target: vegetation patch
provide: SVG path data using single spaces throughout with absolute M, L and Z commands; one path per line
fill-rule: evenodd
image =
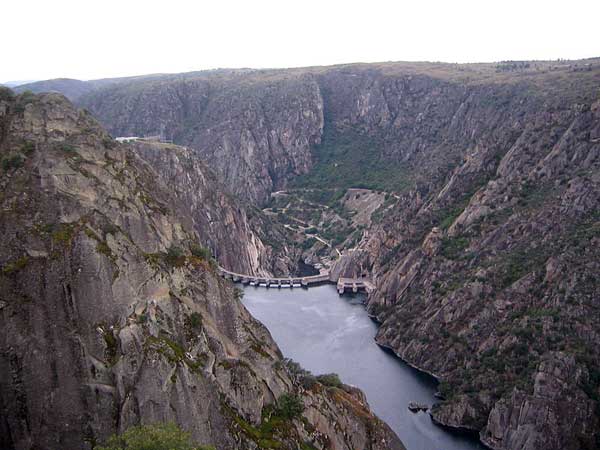
M 34 143 L 30 141 L 25 141 L 23 145 L 21 146 L 20 150 L 23 154 L 28 156 L 34 153 L 36 148 L 35 143 Z
M 29 262 L 29 258 L 26 256 L 22 256 L 14 261 L 3 266 L 2 269 L 2 273 L 5 275 L 9 275 L 17 272 L 25 268 Z
M 0 86 L 0 101 L 11 101 L 14 99 L 14 95 L 13 91 L 9 88 L 4 86 Z
M 462 256 L 469 245 L 469 240 L 464 237 L 454 237 L 452 238 L 443 238 L 442 240 L 441 253 L 445 258 L 450 259 L 457 259 Z
M 37 96 L 31 91 L 27 90 L 20 94 L 16 98 L 15 112 L 21 114 L 24 112 L 27 105 L 34 102 Z
M 157 424 L 137 426 L 129 428 L 123 433 L 119 435 L 112 435 L 103 446 L 95 447 L 95 450 L 216 450 L 211 446 L 207 446 L 199 445 L 191 440 L 191 434 L 182 430 L 173 423 L 157 423 Z
M 192 329 L 200 329 L 202 326 L 202 316 L 199 312 L 194 312 L 192 313 L 186 317 L 186 324 Z
M 441 219 L 439 225 L 440 229 L 447 230 L 458 217 L 464 211 L 465 205 L 447 210 L 444 210 L 440 212 Z
M 20 168 L 24 165 L 25 159 L 24 155 L 18 154 L 12 154 L 2 158 L 1 163 L 3 171 L 7 172 L 13 170 Z
M 190 251 L 193 256 L 206 260 L 208 260 L 213 257 L 209 249 L 197 243 L 192 243 L 190 246 Z
M 172 267 L 176 267 L 178 268 L 184 266 L 186 261 L 186 258 L 181 248 L 173 245 L 168 249 L 164 258 L 165 262 Z
M 324 374 L 316 376 L 316 380 L 322 384 L 329 387 L 342 388 L 343 384 L 340 379 L 338 374 L 334 373 L 330 373 L 328 374 Z
M 257 444 L 259 449 L 273 449 L 288 448 L 285 444 L 286 440 L 297 442 L 300 441 L 292 421 L 301 418 L 304 407 L 299 397 L 294 394 L 283 394 L 274 405 L 267 405 L 263 408 L 261 422 L 259 426 L 254 426 L 248 422 L 230 407 L 223 403 L 223 408 L 226 414 L 232 418 L 233 422 L 241 432 Z M 312 449 L 316 448 L 312 444 L 307 442 L 300 448 L 307 449 Z
M 53 244 L 64 247 L 68 247 L 71 243 L 76 231 L 76 226 L 73 224 L 62 224 L 62 223 L 56 226 L 53 226 L 54 230 L 51 235 L 51 237 Z
M 382 158 L 382 153 L 383 142 L 376 138 L 348 128 L 338 130 L 332 122 L 325 122 L 321 143 L 313 148 L 314 166 L 308 174 L 300 176 L 293 181 L 292 186 L 299 188 L 341 188 L 345 190 L 349 188 L 363 188 L 387 191 L 404 191 L 410 184 L 410 172 L 407 167 Z
M 103 332 L 103 337 L 106 345 L 105 354 L 106 359 L 112 366 L 118 361 L 119 353 L 119 345 L 118 340 L 113 331 L 114 330 L 108 330 Z
M 58 148 L 61 152 L 70 157 L 76 156 L 77 155 L 77 151 L 76 147 L 70 144 L 65 143 L 61 143 Z

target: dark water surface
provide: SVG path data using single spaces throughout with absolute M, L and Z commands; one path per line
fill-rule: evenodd
M 268 289 L 260 287 L 245 287 L 243 302 L 249 311 L 268 328 L 285 356 L 293 359 L 315 374 L 337 372 L 344 383 L 357 386 L 363 390 L 373 411 L 390 425 L 409 450 L 471 450 L 485 448 L 473 438 L 455 434 L 433 424 L 426 412 L 412 413 L 406 408 L 411 400 L 432 405 L 436 400 L 433 395 L 436 390 L 434 381 L 405 364 L 389 352 L 383 350 L 373 341 L 378 327 L 368 316 L 362 304 L 363 297 L 359 295 L 352 297 L 345 295 L 340 297 L 332 284 L 305 289 Z

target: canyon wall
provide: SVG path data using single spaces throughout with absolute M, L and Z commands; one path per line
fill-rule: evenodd
M 87 112 L 75 110 L 65 98 L 57 94 L 12 96 L 9 90 L 0 90 L 0 152 L 2 159 L 0 228 L 3 238 L 0 245 L 0 447 L 8 449 L 53 448 L 76 449 L 89 448 L 132 425 L 174 420 L 200 443 L 214 445 L 219 449 L 255 449 L 276 442 L 283 448 L 404 449 L 394 432 L 371 413 L 362 395 L 351 387 L 335 388 L 316 383 L 306 386 L 296 380 L 266 328 L 251 317 L 239 300 L 239 291 L 218 276 L 213 260 L 201 245 L 210 244 L 216 225 L 205 222 L 204 216 L 224 221 L 222 227 L 247 233 L 243 215 L 230 205 L 227 195 L 209 191 L 216 186 L 193 179 L 204 199 L 185 208 L 184 180 L 197 177 L 212 179 L 202 166 L 192 166 L 189 173 L 178 173 L 170 187 L 170 172 L 157 173 L 148 162 L 156 150 L 116 143 Z M 168 148 L 169 158 L 160 160 L 176 171 L 186 156 L 186 149 Z M 296 405 L 292 412 L 283 408 L 284 403 Z

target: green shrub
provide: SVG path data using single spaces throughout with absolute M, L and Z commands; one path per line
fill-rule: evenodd
M 104 446 L 95 447 L 95 450 L 214 450 L 213 446 L 199 446 L 195 443 L 191 441 L 190 433 L 181 430 L 178 426 L 173 423 L 166 423 L 164 424 L 159 424 L 136 426 L 130 428 L 121 435 L 114 435 L 110 437 Z
M 27 264 L 29 260 L 28 256 L 24 256 L 19 258 L 13 262 L 9 263 L 2 267 L 2 273 L 6 275 L 8 275 L 19 271 L 26 267 Z
M 53 243 L 58 245 L 67 246 L 70 244 L 75 232 L 75 227 L 71 224 L 60 224 L 57 226 L 55 226 L 51 236 Z
M 326 374 L 318 375 L 316 378 L 317 381 L 326 386 L 332 387 L 341 388 L 343 384 L 340 379 L 338 374 L 334 373 L 328 373 L 330 374 Z
M 197 329 L 201 327 L 202 325 L 202 315 L 197 312 L 193 312 L 188 316 L 189 324 L 192 328 Z
M 305 389 L 311 389 L 317 382 L 317 378 L 313 375 L 309 373 L 300 377 L 299 382 L 301 386 Z
M 468 239 L 464 237 L 455 237 L 453 238 L 444 238 L 442 241 L 441 254 L 445 257 L 449 259 L 457 259 L 464 251 L 469 245 Z
M 304 410 L 304 406 L 298 396 L 290 394 L 284 394 L 278 399 L 277 406 L 277 414 L 282 417 L 289 420 L 293 419 L 300 416 Z
M 13 91 L 9 88 L 4 86 L 0 86 L 0 101 L 10 101 L 14 99 L 14 95 Z
M 236 300 L 240 300 L 243 299 L 244 295 L 244 290 L 238 287 L 235 287 L 234 290 L 234 296 Z
M 30 90 L 26 90 L 20 94 L 18 98 L 19 102 L 26 104 L 30 103 L 34 100 L 35 100 L 36 95 L 31 91 Z
M 180 247 L 172 245 L 167 251 L 167 253 L 165 257 L 165 261 L 171 266 L 176 267 L 182 267 L 185 263 L 185 257 L 183 251 Z
M 442 214 L 443 216 L 440 222 L 439 227 L 444 230 L 447 230 L 458 217 L 464 210 L 464 207 L 460 206 L 449 211 L 444 210 Z
M 72 145 L 66 143 L 62 143 L 59 147 L 61 151 L 68 155 L 74 155 L 77 153 L 76 148 Z
M 302 250 L 307 250 L 311 248 L 317 241 L 314 237 L 310 237 L 310 238 L 304 240 L 301 245 Z
M 2 169 L 6 172 L 12 169 L 17 169 L 23 166 L 25 158 L 20 154 L 13 154 L 2 158 Z
M 190 252 L 191 252 L 193 256 L 209 261 L 212 257 L 211 251 L 207 248 L 201 245 L 196 243 L 192 243 L 190 246 Z
M 104 138 L 102 142 L 103 142 L 103 146 L 108 149 L 111 149 L 115 147 L 116 145 L 116 141 L 109 137 L 105 138 Z
M 26 155 L 31 155 L 35 150 L 35 145 L 34 143 L 30 141 L 26 141 L 21 147 L 21 152 Z

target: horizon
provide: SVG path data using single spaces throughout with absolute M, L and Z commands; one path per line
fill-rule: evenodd
M 87 81 L 93 81 L 105 79 L 133 78 L 151 76 L 162 76 L 184 74 L 199 72 L 205 72 L 225 70 L 243 70 L 258 71 L 281 70 L 289 70 L 315 68 L 323 68 L 352 65 L 381 64 L 425 64 L 472 65 L 478 65 L 495 64 L 513 62 L 545 63 L 558 62 L 574 62 L 600 59 L 600 55 L 574 59 L 570 58 L 536 59 L 523 60 L 513 59 L 486 61 L 462 62 L 438 61 L 417 60 L 411 61 L 406 60 L 386 61 L 377 61 L 365 62 L 359 61 L 307 66 L 271 67 L 220 67 L 200 69 L 196 69 L 180 72 L 171 72 L 167 71 L 161 72 L 126 74 L 121 76 L 93 78 L 84 79 L 65 76 L 61 76 L 53 78 L 46 78 L 19 80 L 0 80 L 0 84 L 5 85 L 8 83 L 21 83 L 7 87 L 16 87 L 32 83 L 62 79 L 68 80 Z
M 65 78 L 88 80 L 163 73 L 170 74 L 226 68 L 278 69 L 362 63 L 398 62 L 490 63 L 504 61 L 544 61 L 588 59 L 600 56 L 595 20 L 600 14 L 600 4 L 591 4 L 585 0 L 574 0 L 565 6 L 560 2 L 506 0 L 501 4 L 482 4 L 468 0 L 462 0 L 449 4 L 437 0 L 400 4 L 376 2 L 366 6 L 361 2 L 321 2 L 309 0 L 300 6 L 268 0 L 252 4 L 231 0 L 215 4 L 188 4 L 182 0 L 170 1 L 168 7 L 156 0 L 145 2 L 108 0 L 95 7 L 67 0 L 44 2 L 37 0 L 23 0 L 5 5 L 5 15 L 15 20 L 6 21 L 0 32 L 4 42 L 12 42 L 3 51 L 3 67 L 0 71 L 0 82 Z

